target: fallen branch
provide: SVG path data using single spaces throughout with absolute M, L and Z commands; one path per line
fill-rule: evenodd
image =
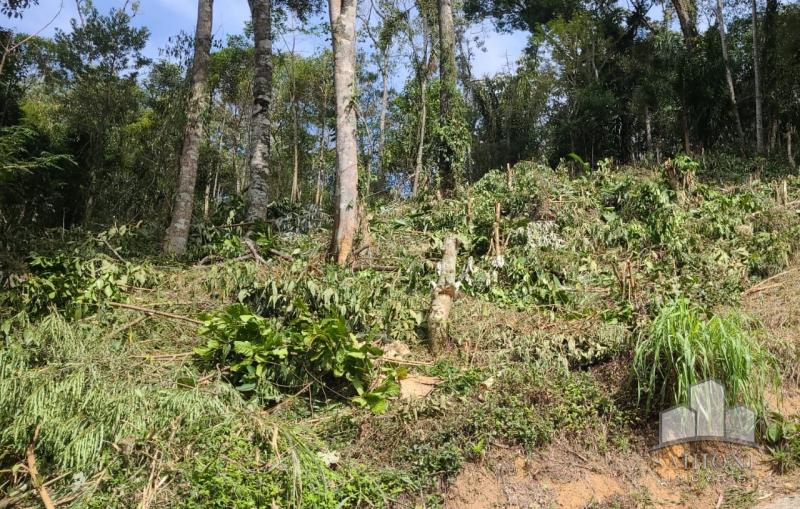
M 251 226 L 255 224 L 254 222 L 242 222 L 233 224 L 225 225 L 214 225 L 213 228 L 218 229 L 226 229 L 239 227 L 246 226 Z
M 351 256 L 354 258 L 356 257 L 366 250 L 370 248 L 370 244 L 366 243 L 358 248 L 359 249 L 355 250 Z
M 753 288 L 747 291 L 745 295 L 751 295 L 765 291 L 770 289 L 782 287 L 784 283 L 776 283 L 771 285 L 756 287 L 758 288 Z
M 138 311 L 150 315 L 155 315 L 167 317 L 200 325 L 204 323 L 203 321 L 171 313 L 133 305 L 111 301 L 107 303 L 114 307 Z
M 9 507 L 13 507 L 16 503 L 22 500 L 34 492 L 34 489 L 24 490 L 13 495 L 0 499 L 0 509 L 5 509 Z M 72 474 L 71 472 L 67 472 L 47 481 L 42 484 L 43 487 L 47 487 Z M 58 505 L 60 501 L 55 503 Z
M 245 239 L 244 241 L 246 246 L 250 252 L 253 258 L 258 262 L 264 265 L 267 264 L 266 260 L 259 254 L 256 247 L 254 243 L 251 239 Z
M 146 315 L 138 318 L 113 330 L 105 336 L 104 336 L 102 341 L 106 341 L 114 337 L 128 329 L 151 317 Z
M 380 272 L 393 272 L 398 270 L 398 267 L 394 266 L 376 265 L 369 265 L 366 264 L 362 265 L 353 266 L 353 270 L 374 270 Z
M 243 261 L 251 258 L 253 256 L 249 253 L 247 254 L 230 259 L 226 259 L 218 255 L 208 255 L 203 258 L 194 265 L 194 267 L 209 267 L 216 264 L 223 263 L 229 261 Z M 218 260 L 213 264 L 207 263 L 212 260 Z
M 434 363 L 430 361 L 421 361 L 405 360 L 389 357 L 383 356 L 378 358 L 379 360 L 392 363 L 415 366 L 429 366 Z
M 194 352 L 180 352 L 182 353 L 164 354 L 145 354 L 134 356 L 137 358 L 142 358 L 152 360 L 175 360 L 188 357 L 195 355 Z
M 294 259 L 292 256 L 284 252 L 274 249 L 270 248 L 266 250 L 268 251 L 267 252 L 273 255 L 288 261 L 293 261 Z
M 116 249 L 111 246 L 109 242 L 105 239 L 101 238 L 100 240 L 104 243 L 109 250 L 115 255 L 115 257 L 123 263 L 127 263 L 125 259 L 118 253 Z
M 760 288 L 767 283 L 790 273 L 800 270 L 800 267 L 796 267 L 782 272 L 765 279 L 761 281 L 752 287 L 744 291 L 742 295 L 747 295 L 767 288 Z
M 36 460 L 34 452 L 35 447 L 35 443 L 38 438 L 40 430 L 38 424 L 35 429 L 33 438 L 28 447 L 26 453 L 28 472 L 33 486 L 37 491 L 42 502 L 46 509 L 55 509 L 55 506 L 46 487 L 42 482 L 42 479 L 38 471 L 36 464 Z
M 293 394 L 288 396 L 278 403 L 264 412 L 266 415 L 270 415 L 276 412 L 280 408 L 284 406 L 289 402 L 292 401 L 305 392 L 311 387 L 312 383 L 313 382 L 309 382 L 297 392 Z
M 245 239 L 245 243 L 253 258 L 259 262 L 263 264 L 267 264 L 266 260 L 262 257 L 260 255 L 258 252 L 254 242 L 250 239 Z M 288 254 L 278 250 L 270 248 L 269 247 L 266 251 L 271 254 L 280 258 L 284 259 L 288 261 L 293 261 L 293 257 Z

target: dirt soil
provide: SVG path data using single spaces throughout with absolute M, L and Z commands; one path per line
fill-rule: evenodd
M 800 473 L 780 475 L 773 470 L 766 450 L 719 443 L 705 443 L 676 446 L 655 451 L 649 450 L 650 442 L 632 446 L 624 453 L 618 448 L 606 453 L 585 450 L 564 439 L 526 456 L 523 451 L 496 444 L 480 462 L 467 465 L 450 485 L 445 497 L 445 507 L 449 509 L 544 508 L 572 509 L 587 508 L 681 508 L 704 509 L 742 508 L 783 509 L 800 507 Z M 745 294 L 742 304 L 745 312 L 761 321 L 766 329 L 766 340 L 782 342 L 787 353 L 800 347 L 800 266 L 758 285 Z M 789 366 L 783 369 L 783 384 L 780 394 L 769 394 L 768 400 L 771 407 L 788 415 L 800 413 L 800 390 L 797 383 L 800 376 Z M 707 463 L 727 461 L 726 467 L 701 469 L 704 456 Z

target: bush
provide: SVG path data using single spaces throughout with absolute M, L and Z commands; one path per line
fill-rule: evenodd
M 380 385 L 370 388 L 370 382 L 375 379 L 374 360 L 382 355 L 382 350 L 357 337 L 350 332 L 343 318 L 334 314 L 318 320 L 304 313 L 284 327 L 277 319 L 268 319 L 255 315 L 243 305 L 235 304 L 221 312 L 206 316 L 204 325 L 199 329 L 199 333 L 209 338 L 206 346 L 195 349 L 196 354 L 210 364 L 223 365 L 229 369 L 228 379 L 243 393 L 254 394 L 266 401 L 281 399 L 283 392 L 296 392 L 311 388 L 324 394 L 326 389 L 335 395 L 354 395 L 351 401 L 370 408 L 377 413 L 385 411 L 388 397 L 399 394 L 394 372 L 388 372 Z
M 745 317 L 733 311 L 723 315 L 714 315 L 706 320 L 701 309 L 684 298 L 678 298 L 663 306 L 649 328 L 640 338 L 635 348 L 632 368 L 640 401 L 645 400 L 647 410 L 652 410 L 655 404 L 660 406 L 687 403 L 690 386 L 708 379 L 718 379 L 725 387 L 729 403 L 743 402 L 758 412 L 764 409 L 764 391 L 767 386 L 778 384 L 775 358 L 751 337 L 752 328 Z

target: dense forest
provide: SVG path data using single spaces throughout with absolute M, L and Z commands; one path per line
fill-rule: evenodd
M 33 32 L 16 29 L 46 0 L 0 0 L 0 507 L 90 508 L 471 507 L 645 508 L 650 507 L 795 507 L 800 505 L 800 180 L 796 147 L 800 122 L 800 3 L 784 1 L 392 0 L 248 0 L 250 19 L 233 34 L 217 30 L 213 0 L 197 0 L 194 33 L 176 31 L 153 56 L 150 29 L 138 22 L 157 2 L 76 0 L 68 29 L 50 26 L 65 13 L 62 0 Z M 662 448 L 661 410 L 694 403 L 690 387 L 710 378 L 724 386 L 727 407 L 744 406 L 754 414 L 753 443 L 681 443 Z M 487 39 L 504 34 L 525 35 L 525 51 L 499 71 L 481 76 L 474 67 L 487 56 Z M 299 50 L 298 38 L 315 45 L 312 52 Z

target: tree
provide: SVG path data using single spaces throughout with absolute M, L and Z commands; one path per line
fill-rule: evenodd
M 22 18 L 22 11 L 28 8 L 32 5 L 38 5 L 38 0 L 0 0 L 0 14 L 6 15 L 10 18 Z
M 687 99 L 688 87 L 687 80 L 687 76 L 692 60 L 697 42 L 698 33 L 697 29 L 696 20 L 697 9 L 694 0 L 671 0 L 678 17 L 686 51 L 686 55 L 680 72 L 681 76 L 681 89 L 680 93 L 681 107 L 681 122 L 683 134 L 684 149 L 687 153 L 691 153 L 690 129 L 689 124 L 689 107 Z
M 329 0 L 329 6 L 334 62 L 334 82 L 336 109 L 336 145 L 337 173 L 334 206 L 334 224 L 332 241 L 329 250 L 329 256 L 339 265 L 344 266 L 352 250 L 355 232 L 357 227 L 358 197 L 358 170 L 357 166 L 358 152 L 356 132 L 357 124 L 355 105 L 356 12 L 358 0 Z
M 439 169 L 442 190 L 444 194 L 450 193 L 455 187 L 455 177 L 453 167 L 454 151 L 450 140 L 453 111 L 453 103 L 456 93 L 455 40 L 453 21 L 452 0 L 438 0 L 439 31 L 440 94 L 440 121 L 439 134 L 440 138 Z
M 756 154 L 763 154 L 764 150 L 763 124 L 762 107 L 762 100 L 760 78 L 760 57 L 759 53 L 757 4 L 756 0 L 751 0 L 752 16 L 752 40 L 753 62 L 754 84 L 755 116 Z
M 266 218 L 268 199 L 268 180 L 270 173 L 269 163 L 270 141 L 270 106 L 272 98 L 272 67 L 271 0 L 249 0 L 252 18 L 255 41 L 255 49 L 254 56 L 255 66 L 253 86 L 253 103 L 251 127 L 250 167 L 250 184 L 247 194 L 247 219 L 252 221 Z
M 726 81 L 730 98 L 732 109 L 735 117 L 737 132 L 740 140 L 744 142 L 744 134 L 737 103 L 734 84 L 731 69 L 726 37 L 726 28 L 723 13 L 723 0 L 716 0 L 716 12 L 718 29 L 720 37 L 721 48 L 726 77 Z
M 185 253 L 193 209 L 195 188 L 201 139 L 204 125 L 203 116 L 208 100 L 207 87 L 211 42 L 213 0 L 198 0 L 198 11 L 192 72 L 192 86 L 187 107 L 187 119 L 184 131 L 184 140 L 180 162 L 180 168 L 177 191 L 170 225 L 167 231 L 164 248 L 167 253 L 180 254 Z

